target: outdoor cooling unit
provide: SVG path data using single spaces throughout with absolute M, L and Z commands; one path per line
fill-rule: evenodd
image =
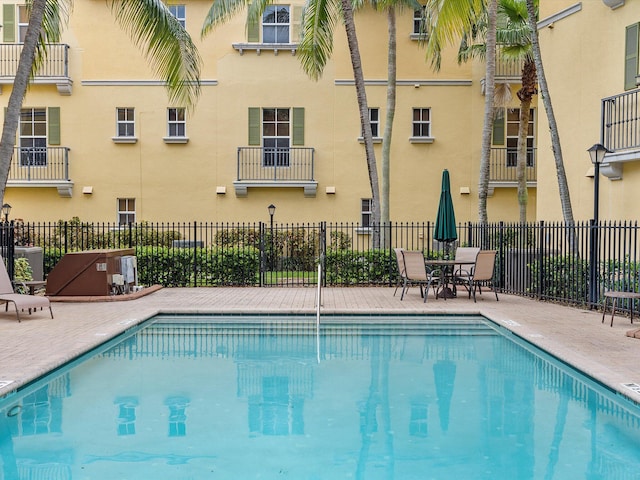
M 51 271 L 47 277 L 46 294 L 50 296 L 105 296 L 129 293 L 137 283 L 137 268 L 135 252 L 133 248 L 125 249 L 95 250 L 67 253 Z

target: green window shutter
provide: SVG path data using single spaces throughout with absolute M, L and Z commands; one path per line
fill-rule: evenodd
M 47 116 L 48 126 L 48 143 L 51 145 L 60 145 L 60 107 L 49 107 Z
M 505 115 L 503 110 L 499 115 L 496 108 L 493 124 L 493 136 L 492 145 L 505 145 Z
M 16 9 L 15 5 L 11 4 L 3 4 L 3 22 L 2 26 L 3 38 L 3 42 L 8 43 L 15 43 L 15 23 Z
M 258 19 L 253 20 L 249 19 L 247 22 L 247 41 L 251 43 L 258 43 L 260 40 L 260 23 Z
M 640 23 L 637 23 L 626 27 L 625 46 L 625 60 L 624 83 L 624 90 L 636 89 L 636 76 L 638 75 L 639 47 L 639 43 Z
M 260 145 L 260 141 L 261 137 L 260 132 L 260 108 L 254 107 L 250 107 L 248 110 L 248 145 Z
M 293 146 L 300 146 L 304 145 L 304 108 L 300 107 L 296 108 L 293 108 L 293 112 L 292 143 Z
M 301 26 L 303 7 L 301 6 L 293 6 L 291 14 L 291 22 L 290 43 L 300 43 L 302 35 L 301 32 Z

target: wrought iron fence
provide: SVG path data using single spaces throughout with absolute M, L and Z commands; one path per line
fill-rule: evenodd
M 65 44 L 46 44 L 46 57 L 42 64 L 34 74 L 35 78 L 50 77 L 68 77 L 68 54 L 69 46 Z M 23 46 L 23 44 L 6 44 L 0 44 L 0 77 L 15 77 L 19 61 Z
M 512 224 L 503 222 L 485 225 L 467 223 L 457 225 L 458 239 L 453 245 L 446 245 L 433 239 L 434 224 L 430 222 L 394 223 L 381 227 L 366 228 L 354 223 L 307 223 L 291 224 L 247 223 L 205 223 L 195 222 L 118 224 L 82 222 L 77 220 L 52 223 L 2 223 L 0 240 L 3 256 L 11 259 L 13 247 L 40 247 L 43 252 L 42 269 L 46 275 L 67 252 L 96 249 L 135 248 L 138 263 L 139 281 L 142 285 L 160 284 L 170 287 L 188 287 L 234 285 L 243 286 L 309 286 L 318 284 L 316 263 L 323 262 L 323 285 L 334 286 L 396 285 L 398 269 L 393 248 L 423 251 L 430 259 L 452 254 L 455 246 L 472 246 L 497 250 L 495 285 L 503 292 L 584 306 L 598 306 L 607 289 L 634 291 L 640 290 L 638 222 L 578 223 L 572 226 L 561 223 Z M 622 308 L 630 308 L 632 303 L 626 303 Z
M 602 141 L 605 147 L 613 151 L 635 148 L 640 147 L 640 89 L 628 92 L 602 99 Z

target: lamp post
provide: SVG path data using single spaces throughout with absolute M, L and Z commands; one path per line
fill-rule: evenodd
M 270 217 L 270 258 L 269 262 L 270 270 L 272 270 L 274 265 L 274 257 L 273 259 L 274 251 L 274 244 L 273 229 L 274 225 L 273 221 L 276 208 L 273 204 L 268 205 L 268 210 Z
M 6 203 L 2 205 L 2 213 L 4 216 L 4 221 L 7 222 L 8 222 L 9 215 L 12 207 L 11 206 L 10 204 Z
M 612 152 L 602 145 L 599 142 L 588 149 L 591 161 L 594 166 L 594 202 L 593 217 L 591 221 L 590 238 L 590 301 L 592 309 L 597 304 L 599 295 L 598 280 L 597 282 L 598 272 L 598 264 L 599 260 L 598 255 L 598 236 L 599 208 L 599 188 L 600 166 L 603 162 L 606 154 Z

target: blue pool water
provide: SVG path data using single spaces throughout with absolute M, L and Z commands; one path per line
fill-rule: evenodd
M 318 341 L 313 317 L 178 317 L 160 316 L 16 393 L 0 400 L 0 479 L 153 479 L 297 479 L 399 479 L 640 479 L 640 415 L 637 407 L 481 317 L 330 317 L 323 320 Z

